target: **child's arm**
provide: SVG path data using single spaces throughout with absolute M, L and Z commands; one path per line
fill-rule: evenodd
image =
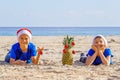
M 37 64 L 39 64 L 40 56 L 40 54 L 41 56 L 43 52 L 41 51 L 45 48 L 40 48 L 38 47 L 37 51 L 38 53 L 36 57 L 32 57 L 32 63 Z
M 92 49 L 96 52 L 91 56 L 88 55 L 87 59 L 85 64 L 87 65 L 91 65 L 94 61 L 97 55 L 98 55 L 98 51 L 96 47 L 94 45 L 90 46 L 92 47 Z
M 26 65 L 26 61 L 18 60 L 14 61 L 16 60 L 12 58 L 10 58 L 10 64 L 17 65 Z
M 97 50 L 92 56 L 88 56 L 85 64 L 87 65 L 91 65 L 94 61 L 96 57 L 98 54 Z
M 108 65 L 110 65 L 110 56 L 105 57 L 102 50 L 99 50 L 99 54 L 103 64 Z

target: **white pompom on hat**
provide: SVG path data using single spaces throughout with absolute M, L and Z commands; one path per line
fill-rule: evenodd
M 96 37 L 101 37 L 104 41 L 106 48 L 108 44 L 108 43 L 104 36 L 102 35 L 98 35 L 94 37 L 92 42 L 92 46 L 94 43 L 94 39 L 95 41 Z
M 22 28 L 18 30 L 17 33 L 17 37 L 19 40 L 19 37 L 23 34 L 29 35 L 28 36 L 30 39 L 30 41 L 32 37 L 32 33 L 29 29 L 25 28 Z

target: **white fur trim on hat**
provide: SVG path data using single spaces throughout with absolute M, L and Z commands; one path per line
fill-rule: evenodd
M 94 37 L 92 43 L 93 46 L 95 38 L 99 36 L 104 40 L 105 46 L 107 46 L 107 41 L 103 35 L 98 35 Z
M 29 35 L 28 36 L 30 39 L 31 41 L 32 35 L 28 30 L 21 30 L 21 31 L 17 33 L 17 37 L 19 40 L 19 37 L 23 34 Z

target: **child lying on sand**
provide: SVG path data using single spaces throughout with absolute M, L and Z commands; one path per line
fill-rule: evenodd
M 18 42 L 12 45 L 12 47 L 9 53 L 6 55 L 5 60 L 5 61 L 10 63 L 11 64 L 24 65 L 29 63 L 38 64 L 39 63 L 40 55 L 41 53 L 42 55 L 42 49 L 38 48 L 38 56 L 37 54 L 37 50 L 36 46 L 32 43 L 30 41 L 32 37 L 32 32 L 28 29 L 26 28 L 22 28 L 17 31 L 17 36 Z
M 91 48 L 88 52 L 87 57 L 85 57 L 85 56 L 82 52 L 81 56 L 80 61 L 85 63 L 87 65 L 92 65 L 90 64 L 96 65 L 103 64 L 108 65 L 113 64 L 112 59 L 113 56 L 110 49 L 108 48 L 107 47 L 107 41 L 102 35 L 99 35 L 95 36 L 95 38 L 93 40 Z

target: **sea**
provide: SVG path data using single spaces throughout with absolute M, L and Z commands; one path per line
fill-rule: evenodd
M 32 35 L 35 36 L 64 36 L 68 35 L 75 36 L 85 36 L 89 35 L 87 36 L 92 36 L 100 34 L 106 36 L 112 36 L 116 35 L 120 36 L 120 27 L 26 27 L 32 31 Z M 16 34 L 17 30 L 21 28 L 22 27 L 0 27 L 0 36 L 16 36 Z

